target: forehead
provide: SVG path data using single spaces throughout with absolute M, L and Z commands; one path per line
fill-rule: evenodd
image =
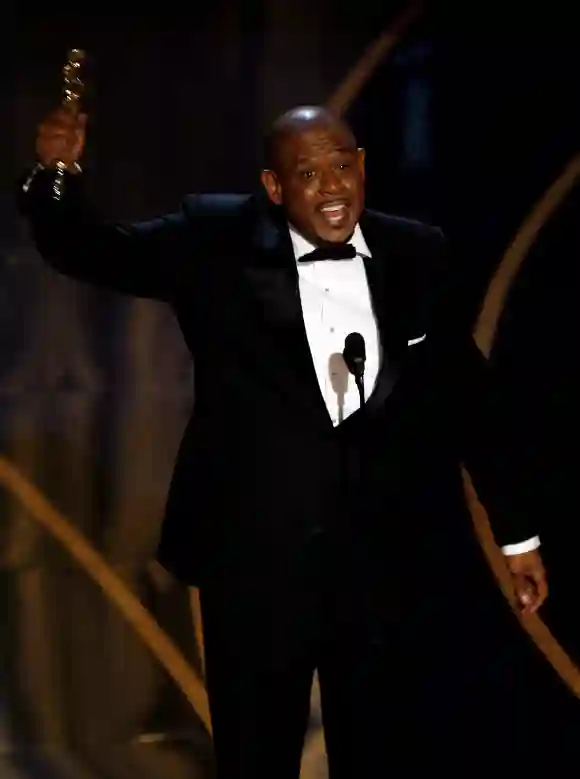
M 356 153 L 356 144 L 352 135 L 347 129 L 338 124 L 334 125 L 320 124 L 298 131 L 291 132 L 281 137 L 279 145 L 279 157 L 285 165 L 294 165 L 311 160 L 317 157 L 333 153 Z

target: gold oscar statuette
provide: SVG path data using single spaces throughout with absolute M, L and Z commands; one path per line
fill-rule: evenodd
M 85 86 L 82 77 L 82 70 L 85 60 L 85 52 L 80 49 L 70 49 L 67 56 L 67 61 L 63 68 L 63 83 L 61 104 L 64 109 L 74 114 L 79 113 Z M 68 165 L 59 159 L 55 164 L 56 171 L 53 183 L 53 198 L 59 201 L 62 196 L 64 181 L 64 175 Z

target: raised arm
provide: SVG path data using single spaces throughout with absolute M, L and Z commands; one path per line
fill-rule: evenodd
M 41 124 L 38 131 L 36 147 L 39 164 L 19 185 L 18 197 L 19 209 L 29 222 L 33 239 L 41 256 L 58 271 L 81 280 L 128 294 L 164 300 L 169 299 L 177 283 L 177 269 L 183 254 L 184 239 L 187 229 L 187 217 L 181 212 L 146 222 L 126 226 L 105 222 L 89 203 L 86 196 L 83 176 L 78 163 L 84 149 L 86 118 L 60 109 L 51 113 Z M 67 166 L 62 196 L 56 200 L 53 189 L 55 160 L 62 160 Z

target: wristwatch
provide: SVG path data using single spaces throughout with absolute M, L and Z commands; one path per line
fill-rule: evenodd
M 22 186 L 22 191 L 26 193 L 29 190 L 32 183 L 39 172 L 46 169 L 45 166 L 40 163 L 37 163 L 32 170 L 30 174 L 25 181 Z M 75 174 L 82 173 L 82 169 L 78 162 L 74 162 L 71 167 Z M 70 170 L 65 165 L 64 170 Z

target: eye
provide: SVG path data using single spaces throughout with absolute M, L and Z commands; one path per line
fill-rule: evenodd
M 344 170 L 349 168 L 351 167 L 350 163 L 342 163 L 338 166 L 340 170 Z
M 309 180 L 311 180 L 314 176 L 314 172 L 310 170 L 306 170 L 308 171 L 301 171 L 301 175 L 304 179 Z

